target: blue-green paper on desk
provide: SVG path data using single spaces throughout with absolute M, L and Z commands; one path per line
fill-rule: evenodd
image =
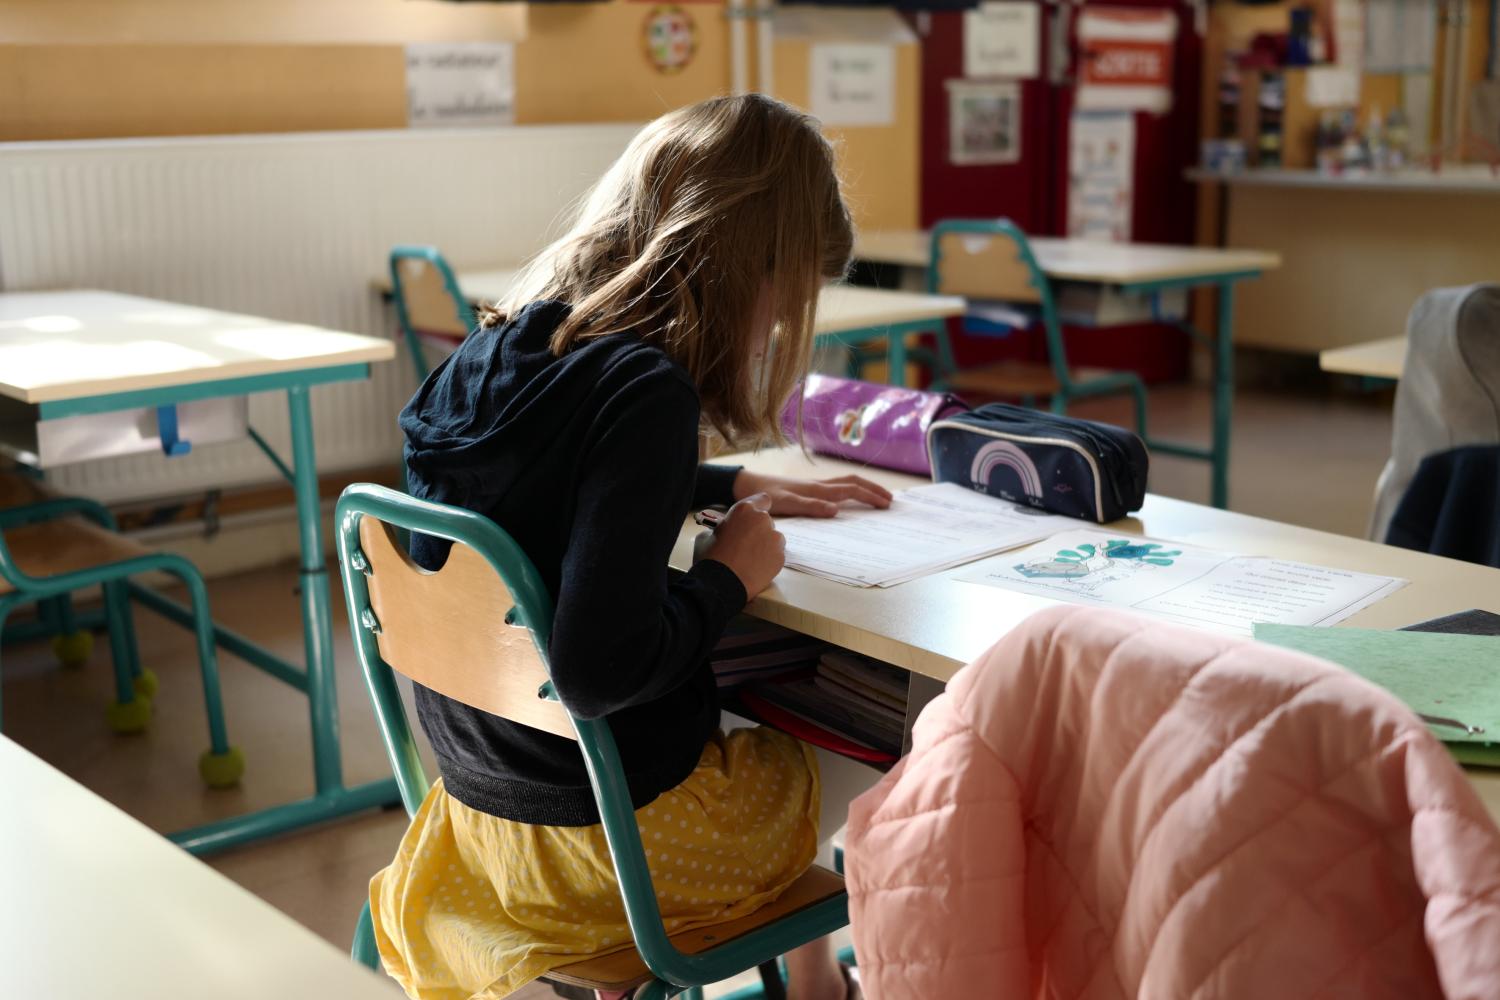
M 1253 634 L 1257 640 L 1301 651 L 1339 664 L 1393 693 L 1417 713 L 1455 719 L 1485 731 L 1472 735 L 1446 726 L 1431 727 L 1461 763 L 1500 766 L 1500 637 L 1419 632 L 1256 624 Z

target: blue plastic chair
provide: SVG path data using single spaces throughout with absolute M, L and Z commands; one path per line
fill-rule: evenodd
M 949 220 L 938 223 L 931 233 L 927 288 L 933 293 L 962 295 L 973 301 L 991 300 L 1017 305 L 1037 316 L 1045 332 L 1048 360 L 1045 364 L 1010 362 L 958 370 L 946 329 L 937 335 L 934 387 L 954 392 L 1019 398 L 1028 406 L 1040 397 L 1049 398 L 1052 412 L 1065 413 L 1071 399 L 1128 392 L 1134 399 L 1137 433 L 1146 437 L 1147 399 L 1144 383 L 1136 373 L 1093 369 L 1072 369 L 1068 362 L 1052 284 L 1038 264 L 1025 233 L 1010 220 Z M 1005 324 L 986 323 L 983 319 L 966 322 L 966 329 L 994 336 L 1009 332 Z
M 674 996 L 701 997 L 700 987 L 776 961 L 777 956 L 841 928 L 848 923 L 848 902 L 840 876 L 815 867 L 805 874 L 775 902 L 740 920 L 670 935 L 663 924 L 618 752 L 608 722 L 572 717 L 553 692 L 546 666 L 554 603 L 535 568 L 513 539 L 495 523 L 474 512 L 424 501 L 372 484 L 355 484 L 344 491 L 336 510 L 339 556 L 354 642 L 405 806 L 414 815 L 429 788 L 395 680 L 396 671 L 453 699 L 523 724 L 577 740 L 582 751 L 611 854 L 636 948 L 552 970 L 549 981 L 603 991 L 636 990 L 636 1000 L 661 1000 Z M 432 574 L 417 567 L 396 540 L 400 530 L 447 539 L 454 544 L 443 568 Z M 356 960 L 379 967 L 368 904 L 359 919 L 352 954 Z

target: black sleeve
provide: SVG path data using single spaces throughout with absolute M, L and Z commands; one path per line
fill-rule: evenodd
M 691 503 L 693 509 L 723 505 L 728 506 L 734 503 L 733 487 L 736 477 L 743 467 L 711 464 L 703 464 L 698 467 L 696 481 Z
M 725 565 L 708 559 L 669 581 L 669 557 L 696 486 L 698 401 L 686 386 L 659 384 L 605 411 L 597 426 L 605 429 L 592 441 L 584 461 L 573 525 L 563 563 L 549 653 L 552 678 L 559 696 L 571 711 L 582 718 L 596 718 L 662 697 L 707 668 L 708 657 L 730 619 L 746 604 L 746 593 L 737 576 Z

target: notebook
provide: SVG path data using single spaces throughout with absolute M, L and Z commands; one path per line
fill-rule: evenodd
M 1418 714 L 1452 719 L 1484 731 L 1475 735 L 1451 726 L 1428 724 L 1460 762 L 1500 767 L 1500 636 L 1404 630 L 1393 631 L 1258 624 L 1253 631 L 1257 640 L 1305 652 L 1337 663 L 1395 694 Z

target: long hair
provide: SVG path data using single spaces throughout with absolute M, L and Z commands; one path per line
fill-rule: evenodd
M 783 440 L 778 412 L 811 363 L 816 298 L 823 281 L 844 275 L 852 252 L 853 227 L 838 184 L 833 151 L 813 118 L 761 94 L 711 99 L 662 116 L 643 129 L 590 193 L 570 231 L 532 261 L 506 301 L 481 313 L 483 326 L 496 326 L 529 302 L 544 298 L 569 302 L 573 310 L 552 336 L 551 350 L 560 356 L 589 339 L 628 330 L 661 349 L 687 371 L 699 389 L 704 420 L 729 444 Z M 753 357 L 756 306 L 767 289 L 773 326 L 763 362 Z

